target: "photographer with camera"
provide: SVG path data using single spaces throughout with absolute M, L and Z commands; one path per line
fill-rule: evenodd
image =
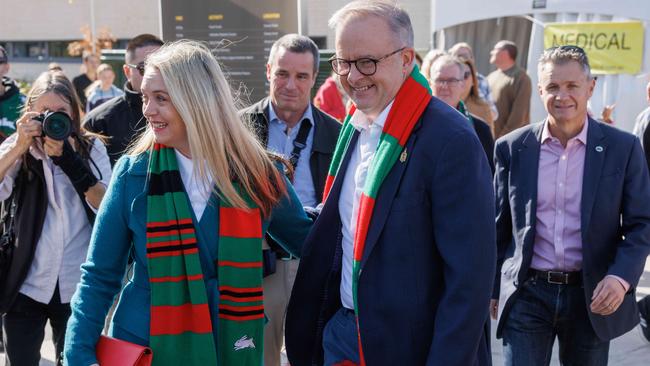
M 29 92 L 22 116 L 17 120 L 17 131 L 0 145 L 0 200 L 4 200 L 2 248 L 2 264 L 0 268 L 0 311 L 3 315 L 4 325 L 5 365 L 38 366 L 45 325 L 48 319 L 52 326 L 58 366 L 63 345 L 66 324 L 70 313 L 70 300 L 80 278 L 80 264 L 85 260 L 94 218 L 94 210 L 99 207 L 111 175 L 109 159 L 101 139 L 84 131 L 80 126 L 80 105 L 72 84 L 61 72 L 47 72 L 40 75 Z

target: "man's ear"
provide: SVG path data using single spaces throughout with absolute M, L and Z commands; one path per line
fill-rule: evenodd
M 414 62 L 415 58 L 415 51 L 412 47 L 408 47 L 401 51 L 402 66 L 404 70 L 410 70 L 410 68 Z
M 588 89 L 589 98 L 591 98 L 593 94 L 595 87 L 596 83 L 596 79 L 592 77 L 588 80 L 589 84 L 589 91 Z
M 131 73 L 132 71 L 130 67 L 125 64 L 122 67 L 123 72 L 127 80 L 131 81 Z
M 270 82 L 271 76 L 271 66 L 268 62 L 266 65 L 266 76 L 268 81 Z

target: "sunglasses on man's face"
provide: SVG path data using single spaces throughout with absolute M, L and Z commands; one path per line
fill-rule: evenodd
M 144 62 L 141 62 L 136 65 L 137 64 L 125 64 L 129 67 L 138 71 L 141 76 L 143 76 L 145 71 L 145 67 Z

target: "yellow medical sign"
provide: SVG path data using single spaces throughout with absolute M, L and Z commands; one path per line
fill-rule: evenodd
M 584 49 L 588 56 L 593 74 L 636 74 L 640 72 L 642 64 L 644 41 L 644 30 L 641 22 L 585 22 L 583 23 L 547 23 L 544 29 L 544 48 L 566 45 L 575 45 Z

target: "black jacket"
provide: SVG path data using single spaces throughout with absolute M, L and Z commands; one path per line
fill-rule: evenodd
M 0 278 L 0 313 L 5 313 L 12 305 L 29 271 L 41 233 L 47 210 L 48 201 L 46 184 L 43 171 L 42 163 L 34 158 L 29 154 L 25 154 L 25 160 L 18 174 L 12 195 L 18 201 L 14 225 L 15 239 L 11 264 L 3 271 L 6 277 Z
M 106 144 L 107 150 L 112 167 L 119 158 L 131 143 L 146 126 L 146 121 L 143 116 L 141 94 L 131 89 L 131 85 L 127 82 L 124 87 L 125 95 L 111 99 L 90 112 L 84 119 L 84 128 L 89 131 L 101 134 L 109 138 Z
M 476 133 L 486 154 L 487 159 L 493 175 L 495 171 L 493 153 L 494 155 L 494 140 L 489 126 L 486 122 L 479 118 L 474 115 L 470 115 L 473 126 Z
M 317 201 L 321 203 L 325 182 L 341 126 L 341 124 L 332 117 L 318 109 L 312 104 L 312 112 L 314 120 L 314 134 L 312 150 L 309 154 L 310 168 Z M 268 141 L 268 136 L 269 112 L 270 102 L 268 97 L 242 110 L 241 113 L 250 117 L 253 124 L 254 131 L 258 138 L 266 148 Z

